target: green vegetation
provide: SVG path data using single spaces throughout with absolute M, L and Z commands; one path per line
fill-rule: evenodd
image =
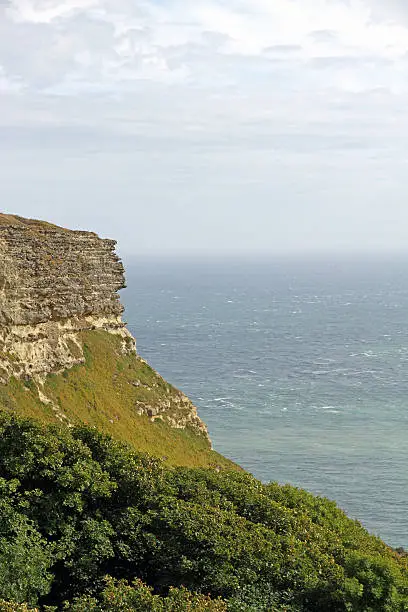
M 101 432 L 108 433 L 117 439 L 127 442 L 135 449 L 166 459 L 170 465 L 182 465 L 194 467 L 216 467 L 239 470 L 233 463 L 212 450 L 206 437 L 189 428 L 185 430 L 173 429 L 159 418 L 153 420 L 145 415 L 141 416 L 137 413 L 140 409 L 147 410 L 166 402 L 166 413 L 178 420 L 191 409 L 180 401 L 181 394 L 156 373 L 148 364 L 134 354 L 123 354 L 120 338 L 102 330 L 82 333 L 86 363 L 57 374 L 49 375 L 42 389 L 43 394 L 51 401 L 47 404 L 41 401 L 36 384 L 31 380 L 24 381 L 13 378 L 7 385 L 0 385 L 0 408 L 13 414 L 36 419 L 43 423 L 59 423 L 62 416 L 66 423 L 77 424 L 82 423 L 94 426 Z
M 136 579 L 131 586 L 125 581 L 116 581 L 108 576 L 105 580 L 106 585 L 97 596 L 86 595 L 77 598 L 72 602 L 65 602 L 62 609 L 71 612 L 120 612 L 137 610 L 139 612 L 227 612 L 227 605 L 219 598 L 213 600 L 208 596 L 197 594 L 193 594 L 183 587 L 179 589 L 171 587 L 167 596 L 153 595 L 153 589 Z M 0 612 L 39 612 L 38 608 L 29 607 L 25 604 L 19 604 L 15 602 L 0 601 Z M 55 611 L 55 606 L 45 606 L 42 610 Z
M 4 414 L 0 421 L 0 599 L 16 604 L 0 603 L 2 611 L 24 610 L 23 603 L 42 610 L 95 611 L 166 611 L 299 612 L 314 611 L 401 612 L 408 609 L 408 560 L 368 533 L 358 522 L 350 520 L 334 503 L 288 486 L 265 485 L 243 472 L 180 467 L 172 468 L 146 454 L 134 452 L 126 445 L 85 426 L 70 428 L 43 425 Z
M 289 486 L 261 483 L 210 448 L 207 437 L 191 423 L 185 430 L 175 429 L 161 416 L 163 411 L 175 423 L 191 416 L 189 401 L 136 355 L 123 353 L 121 338 L 102 331 L 82 333 L 85 363 L 46 378 L 45 384 L 12 378 L 7 385 L 0 385 L 0 612 L 54 611 L 81 612 L 347 612 L 408 612 L 408 558 L 404 550 L 394 551 L 338 509 L 334 503 Z
M 45 229 L 50 229 L 57 230 L 62 232 L 66 232 L 70 231 L 66 229 L 45 221 L 33 219 L 27 219 L 17 215 L 8 214 L 0 213 L 0 226 L 4 225 L 6 226 L 10 225 L 15 226 L 27 227 L 35 230 L 36 228 Z

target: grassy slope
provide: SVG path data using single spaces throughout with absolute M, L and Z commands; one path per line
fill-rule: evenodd
M 120 339 L 105 332 L 93 331 L 83 334 L 86 363 L 61 373 L 48 376 L 43 390 L 45 394 L 71 423 L 83 422 L 128 443 L 137 450 L 150 453 L 155 456 L 164 457 L 170 465 L 198 467 L 215 467 L 239 469 L 235 464 L 210 449 L 206 438 L 190 431 L 172 429 L 160 420 L 153 422 L 148 417 L 137 415 L 137 403 L 154 406 L 156 401 L 171 400 L 178 392 L 142 360 L 134 355 L 123 355 L 120 350 Z M 8 385 L 0 385 L 0 408 L 24 416 L 37 419 L 44 423 L 59 422 L 51 405 L 41 402 L 34 382 L 12 379 Z M 181 408 L 175 404 L 172 409 L 174 413 Z M 134 381 L 139 381 L 139 386 L 134 387 Z
M 19 226 L 29 228 L 33 230 L 38 229 L 48 229 L 57 230 L 62 232 L 66 232 L 71 231 L 66 229 L 45 221 L 38 220 L 34 219 L 29 219 L 16 215 L 0 213 L 0 226 Z

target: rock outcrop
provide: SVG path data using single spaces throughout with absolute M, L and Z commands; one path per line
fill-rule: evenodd
M 115 253 L 115 241 L 102 239 L 92 232 L 70 231 L 43 222 L 24 219 L 10 215 L 0 215 L 0 379 L 4 382 L 11 376 L 38 376 L 70 367 L 83 361 L 82 345 L 78 340 L 78 332 L 93 329 L 102 329 L 122 336 L 127 350 L 135 350 L 134 341 L 121 320 L 123 310 L 117 291 L 125 286 L 123 265 Z
M 45 394 L 47 375 L 62 372 L 85 362 L 83 339 L 85 333 L 96 330 L 119 336 L 122 355 L 134 355 L 134 359 L 144 363 L 136 354 L 136 342 L 122 321 L 123 308 L 117 291 L 125 287 L 124 268 L 115 251 L 115 241 L 99 238 L 95 233 L 67 230 L 44 222 L 25 219 L 11 215 L 0 214 L 0 384 L 7 385 L 12 377 L 34 382 L 41 402 L 50 404 L 60 421 L 64 419 L 64 406 L 58 405 Z M 208 433 L 195 408 L 185 395 L 176 390 L 161 397 L 146 385 L 138 389 L 140 383 L 136 380 L 133 404 L 135 414 L 148 416 L 153 422 L 158 419 L 177 429 L 188 428 L 208 438 Z M 156 378 L 152 384 L 159 388 L 161 377 Z M 155 400 L 149 400 L 149 392 Z

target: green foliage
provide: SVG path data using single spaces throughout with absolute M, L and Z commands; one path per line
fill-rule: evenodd
M 265 485 L 246 473 L 184 468 L 170 469 L 159 460 L 133 451 L 126 445 L 87 427 L 58 429 L 4 416 L 0 421 L 0 598 L 66 609 L 73 612 L 115 610 L 271 612 L 346 612 L 402 612 L 408 609 L 408 579 L 407 558 L 367 533 L 359 523 L 351 520 L 330 501 L 291 487 L 274 484 Z
M 15 493 L 19 483 L 12 480 L 8 482 L 0 477 L 0 597 L 17 602 L 32 602 L 37 600 L 38 595 L 46 594 L 49 590 L 52 576 L 47 572 L 51 562 L 51 554 L 52 546 L 48 544 L 46 540 L 42 538 L 32 522 L 23 514 L 19 512 Z
M 107 610 L 114 612 L 130 611 L 147 612 L 227 612 L 226 604 L 219 599 L 213 600 L 207 596 L 190 593 L 186 588 L 170 588 L 168 596 L 162 597 L 154 595 L 151 589 L 139 580 L 135 580 L 131 586 L 125 581 L 115 581 L 109 576 L 106 581 L 106 585 L 97 598 L 89 596 L 78 598 L 72 603 L 66 603 L 63 609 L 72 612 L 103 612 Z
M 0 612 L 38 612 L 38 609 L 36 608 L 29 607 L 25 604 L 20 604 L 13 602 L 0 600 Z

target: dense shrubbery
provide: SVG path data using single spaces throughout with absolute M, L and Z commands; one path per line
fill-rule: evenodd
M 79 428 L 69 430 L 46 428 L 30 422 L 3 417 L 0 426 L 0 599 L 32 605 L 53 606 L 73 612 L 115 610 L 242 612 L 275 611 L 408 611 L 408 579 L 407 560 L 367 533 L 360 524 L 347 518 L 332 502 L 293 488 L 262 484 L 248 474 L 183 468 L 170 470 L 151 457 L 139 454 L 91 429 Z M 0 603 L 0 610 L 19 610 L 8 606 Z

